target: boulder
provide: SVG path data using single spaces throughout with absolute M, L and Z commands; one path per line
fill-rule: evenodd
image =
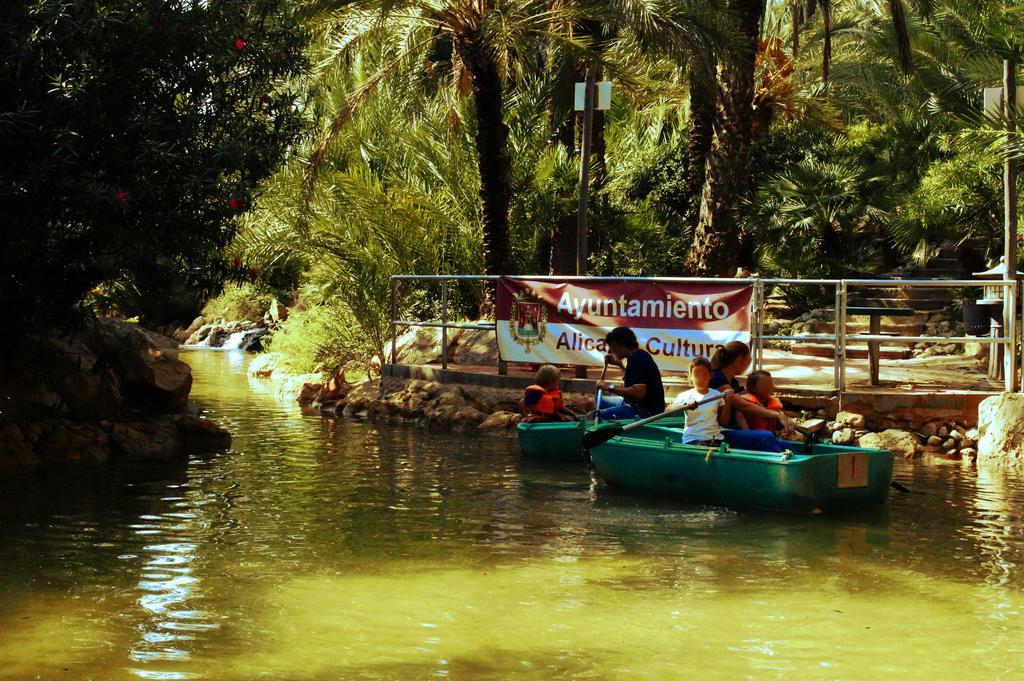
M 267 378 L 271 376 L 279 364 L 280 356 L 276 353 L 265 353 L 257 356 L 248 364 L 248 372 L 249 376 L 260 378 Z
M 119 377 L 124 388 L 122 397 L 133 406 L 147 407 L 165 411 L 184 411 L 192 381 L 191 368 L 178 358 L 178 345 L 174 340 L 154 333 L 140 327 L 110 318 L 103 318 L 82 334 L 83 342 L 99 360 L 107 362 Z
M 941 446 L 943 441 L 944 440 L 936 435 L 932 435 L 927 438 L 926 444 L 930 447 L 936 447 L 936 448 Z
M 184 329 L 180 330 L 175 334 L 174 338 L 183 344 L 187 344 L 189 339 L 203 327 L 205 323 L 205 319 L 203 316 L 199 316 L 194 319 L 190 325 Z
M 183 448 L 183 439 L 173 421 L 162 420 L 149 422 L 115 423 L 109 436 L 111 443 L 116 451 L 123 456 L 136 459 L 146 459 L 168 457 L 180 454 Z
M 460 329 L 450 341 L 449 346 L 449 362 L 459 365 L 496 366 L 498 359 L 498 350 L 495 335 L 492 330 Z
M 836 423 L 839 428 L 845 428 L 860 429 L 865 428 L 866 423 L 866 419 L 864 415 L 852 412 L 842 411 L 837 414 L 835 419 Z
M 500 411 L 490 414 L 479 426 L 479 430 L 506 430 L 515 426 L 520 420 L 520 415 L 510 411 Z
M 273 299 L 270 304 L 267 314 L 269 315 L 271 320 L 275 323 L 279 323 L 286 320 L 288 315 L 287 308 L 276 299 Z
M 867 433 L 859 439 L 859 446 L 869 448 L 885 449 L 905 458 L 913 458 L 921 453 L 922 447 L 918 440 L 911 432 L 894 429 L 888 429 L 878 433 Z
M 108 460 L 110 453 L 110 441 L 108 435 L 98 424 L 82 423 L 54 419 L 45 423 L 34 446 L 34 451 L 42 463 L 59 465 L 79 463 L 86 464 L 101 464 Z
M 3 419 L 0 423 L 0 476 L 18 469 L 32 468 L 40 464 L 40 460 L 34 451 L 31 443 L 25 436 L 18 424 L 11 420 Z
M 978 411 L 978 435 L 977 458 L 978 464 L 1013 467 L 1024 467 L 1024 393 L 1004 393 L 987 398 L 980 403 Z
M 315 398 L 319 395 L 324 387 L 322 383 L 316 382 L 304 382 L 296 398 L 300 404 L 309 404 L 313 402 Z
M 856 439 L 855 431 L 851 428 L 840 428 L 832 433 L 832 440 L 833 444 L 842 445 L 848 445 L 853 443 Z
M 965 447 L 959 451 L 962 458 L 972 460 L 977 458 L 978 454 L 977 450 L 972 447 Z
M 212 331 L 220 327 L 214 323 L 206 323 L 203 324 L 188 336 L 184 344 L 187 345 L 205 345 Z
M 336 402 L 345 398 L 352 389 L 352 385 L 347 382 L 344 371 L 338 371 L 335 375 L 330 378 L 316 397 L 316 401 L 321 403 Z
M 225 450 L 231 447 L 232 437 L 229 431 L 210 420 L 188 415 L 183 415 L 178 418 L 176 423 L 178 430 L 181 435 L 185 449 L 190 453 L 205 453 Z

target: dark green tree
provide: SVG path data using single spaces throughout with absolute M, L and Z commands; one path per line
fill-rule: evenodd
M 0 165 L 3 247 L 0 251 L 0 296 L 17 335 L 33 328 L 68 323 L 96 287 L 127 291 L 141 305 L 176 287 L 185 295 L 199 287 L 216 287 L 226 276 L 242 276 L 242 267 L 224 261 L 222 250 L 234 234 L 237 218 L 251 208 L 259 183 L 278 167 L 302 130 L 301 104 L 294 88 L 306 67 L 304 29 L 287 0 L 220 0 L 204 3 L 182 0 L 41 0 L 0 3 Z M 135 309 L 133 313 L 156 314 L 152 309 Z

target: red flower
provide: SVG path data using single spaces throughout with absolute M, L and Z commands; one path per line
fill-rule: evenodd
M 250 274 L 251 279 L 256 280 L 259 276 L 260 272 L 259 271 L 256 267 L 251 267 L 249 271 L 249 276 Z
M 124 190 L 117 192 L 117 194 L 115 195 L 117 199 L 121 201 L 125 201 L 128 195 Z
M 246 47 L 246 43 L 244 39 L 238 38 L 234 41 L 234 45 L 237 50 L 242 50 Z
M 240 269 L 242 265 L 242 261 L 239 257 L 235 257 L 233 260 L 233 267 L 236 269 Z
M 236 198 L 231 198 L 228 202 L 229 207 L 233 210 L 236 210 L 240 208 L 242 204 L 240 199 Z

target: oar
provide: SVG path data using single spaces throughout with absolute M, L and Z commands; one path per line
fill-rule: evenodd
M 601 402 L 603 389 L 599 387 L 596 393 L 594 423 L 597 424 L 600 418 L 600 404 Z M 608 368 L 608 363 L 606 358 L 601 375 L 598 382 L 603 382 Z
M 624 425 L 618 422 L 606 422 L 589 430 L 584 434 L 582 442 L 583 448 L 589 450 L 621 434 L 644 426 L 664 418 L 681 413 L 705 404 L 725 398 L 724 392 L 717 395 L 712 396 L 694 403 L 683 405 L 643 419 Z

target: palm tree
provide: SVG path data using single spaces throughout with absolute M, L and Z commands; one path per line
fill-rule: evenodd
M 380 84 L 391 79 L 406 79 L 422 68 L 422 59 L 428 48 L 442 44 L 447 63 L 451 86 L 461 95 L 472 97 L 474 118 L 473 129 L 479 175 L 484 271 L 488 274 L 507 274 L 513 270 L 509 233 L 510 178 L 509 131 L 504 117 L 506 86 L 523 67 L 539 41 L 556 42 L 569 50 L 579 49 L 579 44 L 557 29 L 565 23 L 558 19 L 571 15 L 567 9 L 550 8 L 541 0 L 408 0 L 396 2 L 374 2 L 352 5 L 338 13 L 336 25 L 331 31 L 334 48 L 325 63 L 342 61 L 354 46 L 367 40 L 384 41 L 395 46 L 394 54 L 356 90 L 334 116 L 326 135 L 310 157 L 306 183 L 308 196 L 334 139 L 355 112 Z
M 693 244 L 684 263 L 684 269 L 691 274 L 701 276 L 730 276 L 736 271 L 739 253 L 739 202 L 749 191 L 748 174 L 749 153 L 752 140 L 752 117 L 756 55 L 766 8 L 766 0 L 730 0 L 728 4 L 729 16 L 739 40 L 738 46 L 727 54 L 719 67 L 713 137 L 707 160 L 699 219 Z M 902 0 L 886 0 L 895 38 L 895 48 L 905 73 L 910 71 L 912 65 L 905 8 Z M 795 24 L 797 40 L 802 26 L 810 19 L 816 7 L 822 10 L 824 35 L 822 63 L 823 77 L 828 77 L 831 58 L 832 4 L 821 0 L 808 0 L 806 13 Z M 931 10 L 929 0 L 921 0 L 922 10 Z

